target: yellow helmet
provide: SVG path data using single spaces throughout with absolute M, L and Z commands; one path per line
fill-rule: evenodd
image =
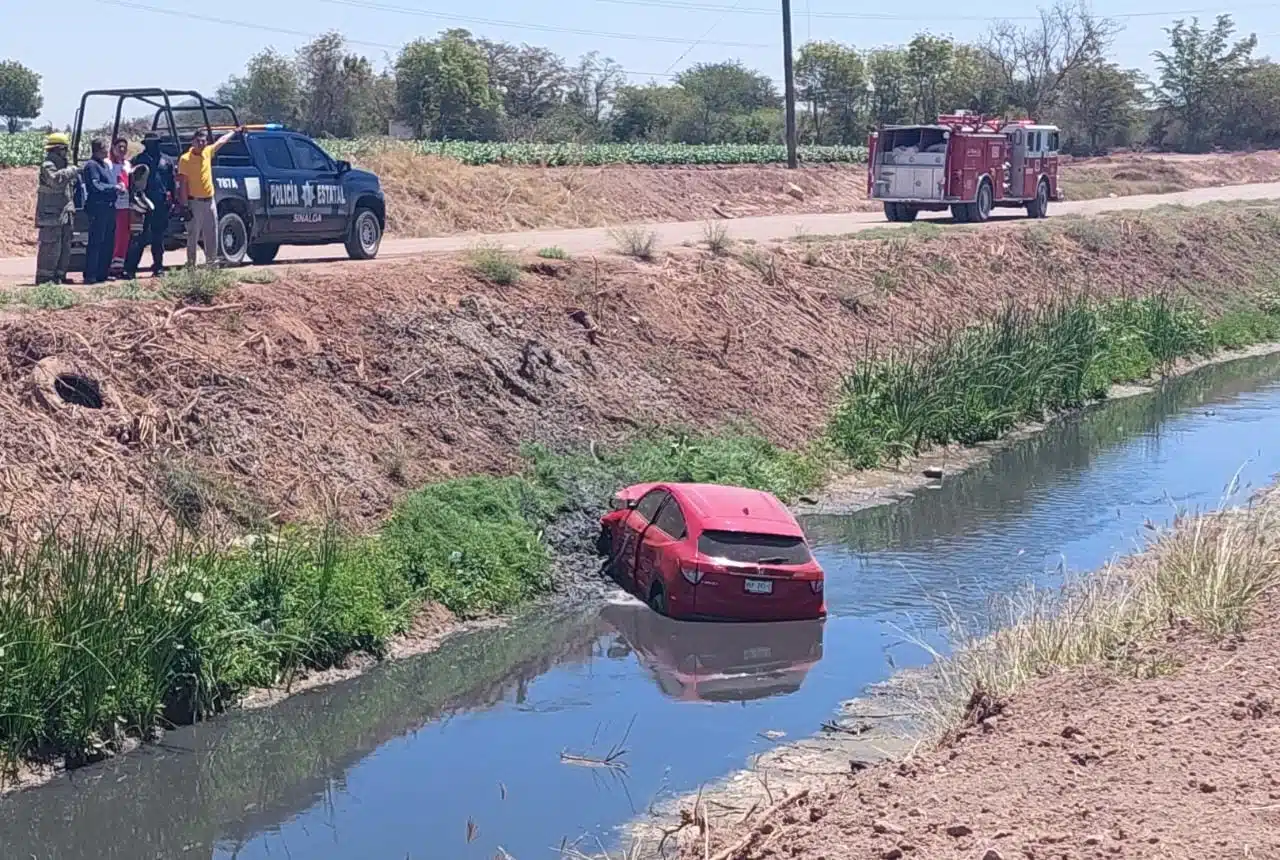
M 48 135 L 45 140 L 45 149 L 47 150 L 59 147 L 69 147 L 71 142 L 68 134 L 60 132 L 56 132 Z

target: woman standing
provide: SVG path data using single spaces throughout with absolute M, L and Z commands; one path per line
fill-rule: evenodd
M 115 278 L 122 277 L 131 236 L 130 222 L 131 214 L 131 198 L 128 190 L 120 190 L 117 194 L 115 204 L 115 230 L 109 272 L 109 276 Z M 128 157 L 128 141 L 122 137 L 118 137 L 112 142 L 110 165 L 115 183 L 122 189 L 126 188 L 129 180 L 130 168 Z

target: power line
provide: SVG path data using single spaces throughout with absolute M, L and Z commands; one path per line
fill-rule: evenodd
M 546 25 L 462 16 L 428 10 L 410 8 L 360 0 L 321 0 L 330 4 L 426 17 L 457 22 L 544 32 L 563 33 L 595 37 L 648 42 L 657 42 L 679 44 L 695 44 L 699 43 L 724 47 L 749 48 L 769 48 L 769 44 L 722 41 L 708 41 L 674 37 L 587 30 Z
M 777 17 L 777 9 L 754 6 L 731 6 L 711 3 L 685 2 L 678 0 L 596 0 L 596 2 L 687 11 L 736 13 Z M 818 18 L 835 19 L 921 22 L 920 15 L 901 15 L 878 13 L 833 12 L 810 11 L 805 14 Z M 1216 15 L 1224 12 L 1220 9 L 1190 9 L 1118 13 L 1099 16 L 1104 18 L 1121 19 L 1155 18 L 1185 15 Z M 969 15 L 929 15 L 928 21 L 969 21 L 982 22 L 1002 20 L 1015 20 L 1038 21 L 1040 16 L 996 15 L 985 16 Z M 1279 8 L 1280 4 L 1271 3 L 1237 7 L 1236 11 L 1271 9 Z
M 668 74 L 694 50 L 700 44 L 712 44 L 705 41 L 711 34 L 724 20 L 725 16 L 721 14 L 704 33 L 701 38 L 688 46 L 680 55 L 677 59 L 670 63 L 663 74 Z M 733 8 L 737 7 L 740 4 L 736 1 Z
M 154 6 L 129 0 L 95 0 L 102 4 L 226 26 L 313 39 L 322 34 L 200 14 Z M 348 38 L 344 35 L 344 40 L 347 44 L 398 51 L 403 48 L 404 44 L 392 44 Z M 621 69 L 624 74 L 640 78 L 658 77 L 672 79 L 680 76 L 666 72 L 656 72 Z

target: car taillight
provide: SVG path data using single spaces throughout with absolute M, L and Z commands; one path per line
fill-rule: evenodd
M 810 585 L 811 589 L 814 594 L 819 594 L 823 592 L 824 586 L 824 580 L 820 578 L 820 579 L 811 580 Z
M 681 574 L 684 579 L 691 584 L 696 585 L 702 580 L 702 574 L 695 565 L 688 567 L 681 565 Z

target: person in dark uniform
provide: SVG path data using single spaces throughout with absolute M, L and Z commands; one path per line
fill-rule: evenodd
M 108 145 L 103 139 L 94 139 L 91 143 L 92 158 L 85 163 L 82 176 L 86 194 L 85 210 L 88 221 L 88 231 L 84 273 L 84 284 L 88 285 L 107 281 L 112 257 L 116 219 L 116 204 L 118 191 L 127 190 L 124 182 L 116 183 L 111 165 L 107 163 Z
M 169 225 L 171 206 L 177 192 L 174 160 L 160 150 L 160 136 L 152 132 L 146 134 L 143 140 L 143 152 L 133 159 L 133 165 L 146 165 L 149 171 L 145 193 L 153 208 L 146 214 L 141 233 L 133 238 L 125 263 L 125 278 L 135 278 L 144 247 L 150 245 L 152 260 L 152 275 L 163 274 L 164 239 Z

